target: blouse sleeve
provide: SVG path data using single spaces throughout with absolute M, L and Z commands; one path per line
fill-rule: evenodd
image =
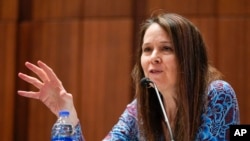
M 228 141 L 230 136 L 229 133 L 230 125 L 239 124 L 240 122 L 239 113 L 239 109 L 237 100 L 236 95 L 232 87 L 226 82 L 221 80 L 218 80 L 211 83 L 208 92 L 208 104 L 205 111 L 202 115 L 202 123 L 201 127 L 200 127 L 197 135 L 197 139 L 202 141 L 207 140 L 213 140 Z
M 133 101 L 133 102 L 127 105 L 127 107 L 119 119 L 119 120 L 117 123 L 103 140 L 104 141 L 137 141 L 138 139 L 138 132 L 137 119 L 136 104 L 136 100 Z
M 75 127 L 74 133 L 73 138 L 74 136 L 74 141 L 85 141 L 84 136 L 83 136 L 80 123 L 78 123 Z

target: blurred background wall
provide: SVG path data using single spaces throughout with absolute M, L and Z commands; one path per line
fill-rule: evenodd
M 16 91 L 20 89 L 25 90 L 37 90 L 18 78 L 16 73 L 21 72 L 34 75 L 24 67 L 25 60 L 35 63 L 39 60 L 46 62 L 55 72 L 61 80 L 68 91 L 73 94 L 75 103 L 85 136 L 88 141 L 94 141 L 101 140 L 108 132 L 116 122 L 128 103 L 133 99 L 133 87 L 130 75 L 134 62 L 133 58 L 136 46 L 137 33 L 140 23 L 155 10 L 160 9 L 180 14 L 191 20 L 201 31 L 208 46 L 210 61 L 225 75 L 225 79 L 232 85 L 236 92 L 240 107 L 241 123 L 250 123 L 250 94 L 250 39 L 250 0 L 245 0 L 123 0 L 0 0 L 0 105 L 0 136 L 2 141 L 41 141 L 50 140 L 50 130 L 56 118 L 40 101 L 23 98 L 17 95 Z

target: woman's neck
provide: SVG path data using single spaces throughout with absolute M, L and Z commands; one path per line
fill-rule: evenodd
M 164 105 L 168 118 L 169 121 L 172 128 L 174 125 L 174 123 L 177 111 L 176 99 L 177 95 L 176 93 L 168 91 L 168 93 L 164 92 L 166 93 L 162 93 L 164 104 Z

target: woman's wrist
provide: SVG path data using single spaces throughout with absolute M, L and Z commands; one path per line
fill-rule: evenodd
M 78 120 L 77 114 L 75 109 L 74 107 L 72 111 L 71 109 L 71 113 L 69 118 L 72 123 L 74 127 L 79 123 L 79 118 Z
M 64 95 L 63 100 L 64 98 L 64 101 L 61 108 L 59 109 L 65 109 L 69 111 L 70 112 L 69 119 L 71 123 L 72 123 L 74 127 L 79 123 L 79 121 L 76 110 L 74 105 L 73 98 L 72 94 L 70 93 L 65 92 L 67 91 L 62 91 L 65 93 L 61 95 Z

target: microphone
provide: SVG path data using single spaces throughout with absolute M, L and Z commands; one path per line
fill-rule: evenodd
M 145 78 L 142 78 L 140 82 L 143 87 L 148 88 L 152 87 L 154 88 L 158 98 L 163 114 L 164 115 L 165 123 L 169 131 L 170 136 L 171 140 L 171 141 L 175 141 L 174 140 L 172 132 L 170 125 L 165 109 L 163 105 L 162 99 L 161 99 L 159 91 L 155 83 L 148 78 L 147 77 L 143 77 Z

